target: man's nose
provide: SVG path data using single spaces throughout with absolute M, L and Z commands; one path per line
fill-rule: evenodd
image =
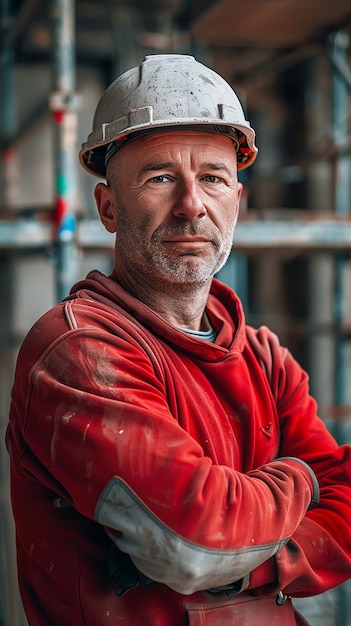
M 185 217 L 191 220 L 197 218 L 205 216 L 207 212 L 207 210 L 202 198 L 202 193 L 196 181 L 179 181 L 177 186 L 176 195 L 173 208 L 173 214 L 178 217 Z

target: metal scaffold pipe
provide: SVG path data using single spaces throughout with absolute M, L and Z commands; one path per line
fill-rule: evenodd
M 346 284 L 347 258 L 346 254 L 341 254 L 336 257 L 334 279 L 334 317 L 338 331 L 336 339 L 335 354 L 335 387 L 334 398 L 336 411 L 347 403 L 347 338 L 342 330 L 346 315 L 345 284 Z M 349 84 L 344 75 L 334 71 L 333 78 L 333 98 L 334 140 L 337 147 L 342 148 L 347 144 L 348 130 L 348 92 Z M 345 217 L 349 215 L 351 199 L 350 192 L 350 155 L 341 153 L 336 162 L 335 193 L 335 199 L 336 213 L 340 216 Z M 347 34 L 339 32 L 332 39 L 331 57 L 341 66 L 347 67 L 347 52 L 349 45 L 349 38 Z M 337 419 L 336 435 L 340 443 L 345 443 L 343 429 L 341 421 Z M 350 69 L 347 75 L 351 75 Z
M 343 325 L 346 315 L 346 304 L 345 293 L 347 265 L 347 255 L 341 254 L 335 258 L 334 275 L 334 315 L 337 332 L 334 356 L 335 361 L 334 370 L 334 397 L 336 426 L 334 434 L 341 445 L 346 442 L 345 433 L 341 419 L 344 409 L 347 405 L 347 344 L 348 340 L 343 330 Z M 334 138 L 336 146 L 343 148 L 347 142 L 348 130 L 348 93 L 351 83 L 351 73 L 348 65 L 347 52 L 349 45 L 349 38 L 346 33 L 338 32 L 332 39 L 332 46 L 330 52 L 330 56 L 335 71 L 333 75 L 333 96 Z M 335 187 L 335 197 L 336 213 L 341 216 L 349 216 L 350 208 L 350 158 L 348 154 L 341 154 L 336 162 L 337 172 Z M 347 626 L 350 622 L 348 595 L 349 586 L 343 585 L 338 588 L 338 612 L 336 622 L 337 626 Z
M 77 117 L 77 102 L 75 70 L 75 0 L 52 0 L 52 30 L 53 34 L 52 49 L 52 78 L 53 88 L 50 98 L 50 108 L 52 113 L 54 132 L 55 170 L 55 206 L 54 217 L 56 276 L 56 287 L 57 299 L 61 300 L 68 294 L 70 287 L 77 277 L 76 218 L 75 212 L 76 194 Z
M 13 45 L 6 35 L 12 24 L 12 2 L 7 1 L 3 3 L 1 16 L 1 28 L 2 42 L 0 64 L 0 92 L 2 95 L 0 102 L 0 110 L 1 164 L 3 168 L 3 187 L 1 190 L 1 201 L 8 206 L 15 205 L 18 198 L 18 171 L 17 154 L 15 149 L 11 144 L 11 139 L 15 130 L 17 119 L 17 112 L 15 92 L 14 65 L 14 54 Z

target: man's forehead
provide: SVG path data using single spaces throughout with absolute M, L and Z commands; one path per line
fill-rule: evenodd
M 142 167 L 142 162 L 154 161 L 158 162 L 170 162 L 184 158 L 198 158 L 202 161 L 206 162 L 227 160 L 236 164 L 236 157 L 235 146 L 230 138 L 222 135 L 209 132 L 201 131 L 176 130 L 149 134 L 134 140 L 128 146 L 128 141 L 119 152 L 119 156 L 123 159 L 123 155 L 129 160 L 136 160 Z
M 183 145 L 205 146 L 214 147 L 227 145 L 233 147 L 233 142 L 229 137 L 219 133 L 216 133 L 204 130 L 185 130 L 180 128 L 178 129 L 155 132 L 139 137 L 130 143 L 130 147 L 134 144 L 140 148 L 140 146 L 154 146 L 170 144 L 171 145 Z

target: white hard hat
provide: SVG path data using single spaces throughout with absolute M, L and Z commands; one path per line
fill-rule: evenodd
M 245 118 L 240 102 L 234 91 L 220 75 L 197 61 L 192 56 L 175 54 L 147 55 L 141 65 L 126 72 L 114 81 L 102 96 L 97 106 L 93 122 L 93 130 L 89 135 L 80 152 L 80 162 L 91 173 L 104 178 L 106 171 L 106 152 L 110 155 L 118 149 L 124 142 L 158 130 L 190 129 L 221 133 L 230 136 L 236 145 L 238 165 L 238 169 L 246 168 L 253 163 L 258 152 L 254 142 L 255 134 L 249 123 Z

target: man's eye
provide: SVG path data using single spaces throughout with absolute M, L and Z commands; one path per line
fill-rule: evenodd
M 205 175 L 203 179 L 207 182 L 212 183 L 216 183 L 220 182 L 221 179 L 217 176 L 213 175 Z
M 159 176 L 155 176 L 150 179 L 149 178 L 150 182 L 157 183 L 162 183 L 168 181 L 169 179 L 167 176 L 163 175 L 157 175 Z

